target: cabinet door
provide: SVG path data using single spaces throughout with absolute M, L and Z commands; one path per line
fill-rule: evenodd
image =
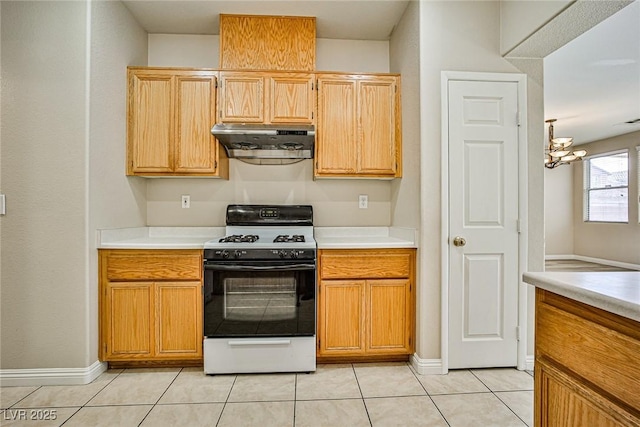
M 314 100 L 313 79 L 311 75 L 307 74 L 297 75 L 282 75 L 270 77 L 269 123 L 305 123 L 309 124 L 313 123 Z
M 218 144 L 210 131 L 215 122 L 215 76 L 211 74 L 177 75 L 176 80 L 176 112 L 175 139 L 175 172 L 204 173 L 215 174 Z
M 153 308 L 154 301 L 153 284 L 148 282 L 123 282 L 119 283 L 108 283 L 105 287 L 105 292 L 103 320 L 103 331 L 105 335 L 105 360 L 132 359 L 145 359 L 153 356 L 154 348 L 154 338 L 152 331 L 154 327 Z
M 155 73 L 129 71 L 128 136 L 128 155 L 127 174 L 171 172 L 173 165 L 172 134 L 173 113 L 172 80 L 171 74 L 159 72 Z
M 358 154 L 358 172 L 364 174 L 395 176 L 397 167 L 396 162 L 396 111 L 395 104 L 396 79 L 392 77 L 378 77 L 358 82 L 359 141 Z
M 265 119 L 265 89 L 264 76 L 247 73 L 243 73 L 226 72 L 220 74 L 220 122 L 227 122 L 256 123 L 264 123 Z
M 156 285 L 156 356 L 160 358 L 197 358 L 202 356 L 202 343 L 203 339 L 202 326 L 202 295 L 200 282 L 161 282 Z
M 318 79 L 318 111 L 316 139 L 316 176 L 324 176 L 351 174 L 356 173 L 357 157 L 357 142 L 356 97 L 357 83 L 355 79 L 339 76 L 335 77 L 323 76 Z
M 368 280 L 366 288 L 366 316 L 367 322 L 366 331 L 367 354 L 407 354 L 411 353 L 411 345 L 410 338 L 412 334 L 412 320 L 413 313 L 411 301 L 410 281 L 405 279 L 399 280 Z
M 365 281 L 321 281 L 320 290 L 318 334 L 320 342 L 319 349 L 319 355 L 343 355 L 363 354 L 365 349 L 364 299 Z

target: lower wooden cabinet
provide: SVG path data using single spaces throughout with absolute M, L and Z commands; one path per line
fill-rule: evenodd
M 536 289 L 536 333 L 534 403 L 534 426 L 564 427 L 577 426 L 611 427 L 616 426 L 640 426 L 640 323 L 555 294 L 541 289 Z
M 415 249 L 389 249 L 387 250 L 319 250 L 318 274 L 319 278 L 318 319 L 318 358 L 345 358 L 362 359 L 385 356 L 405 356 L 414 352 L 415 299 Z
M 202 251 L 196 250 L 99 250 L 100 278 L 100 359 L 104 361 L 135 362 L 171 360 L 189 360 L 202 358 Z

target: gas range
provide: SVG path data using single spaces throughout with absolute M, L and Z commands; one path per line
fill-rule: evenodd
M 203 346 L 204 368 L 206 374 L 261 372 L 310 372 L 315 370 L 316 244 L 313 234 L 312 206 L 228 205 L 226 236 L 206 242 L 204 246 L 203 320 L 204 342 Z

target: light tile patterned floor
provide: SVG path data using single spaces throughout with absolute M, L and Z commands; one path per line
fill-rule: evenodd
M 357 364 L 319 365 L 317 372 L 310 374 L 269 374 L 205 376 L 201 368 L 109 370 L 91 384 L 80 386 L 0 387 L 0 426 L 168 426 L 172 427 L 189 426 L 299 426 L 423 426 L 480 427 L 533 426 L 533 378 L 531 374 L 513 369 L 480 369 L 451 371 L 448 375 L 418 375 L 407 363 L 387 363 L 383 364 Z M 41 417 L 55 414 L 55 419 L 36 421 L 22 418 Z

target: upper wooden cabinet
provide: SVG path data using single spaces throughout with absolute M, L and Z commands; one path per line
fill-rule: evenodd
M 156 176 L 206 176 L 228 178 L 228 160 L 224 152 L 209 131 L 215 122 L 216 88 L 216 71 L 212 70 L 161 68 L 128 67 L 128 108 L 127 175 Z
M 220 69 L 270 70 L 311 71 L 315 70 L 316 22 L 314 17 L 261 16 L 233 15 L 220 14 Z
M 314 122 L 315 99 L 314 82 L 313 74 L 305 73 L 263 72 L 240 72 L 222 71 L 220 75 L 219 112 L 220 122 L 227 123 L 289 123 L 310 124 Z
M 389 178 L 402 177 L 401 153 L 400 77 L 396 75 L 328 74 L 318 74 L 317 82 L 318 90 L 318 115 L 317 119 L 315 177 L 358 177 Z

